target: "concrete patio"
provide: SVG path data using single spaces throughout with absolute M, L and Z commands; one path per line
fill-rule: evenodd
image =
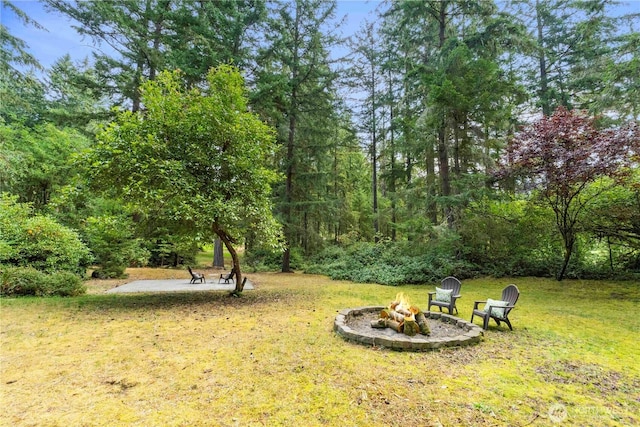
M 235 288 L 235 283 L 219 283 L 215 277 L 207 278 L 207 283 L 190 283 L 188 278 L 182 279 L 160 280 L 138 280 L 107 290 L 106 293 L 145 293 L 168 292 L 189 292 L 212 291 L 227 291 L 232 292 Z M 244 290 L 254 290 L 253 283 L 248 279 L 244 286 Z

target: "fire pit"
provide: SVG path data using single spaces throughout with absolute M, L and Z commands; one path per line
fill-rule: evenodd
M 410 336 L 390 328 L 382 328 L 372 327 L 380 318 L 380 313 L 389 307 L 377 306 L 370 306 L 341 310 L 334 321 L 334 330 L 340 335 L 347 340 L 366 345 L 381 347 L 404 351 L 421 351 L 453 346 L 465 346 L 480 342 L 484 334 L 482 329 L 476 325 L 451 315 L 438 312 L 424 312 L 430 331 L 429 335 L 418 334 Z

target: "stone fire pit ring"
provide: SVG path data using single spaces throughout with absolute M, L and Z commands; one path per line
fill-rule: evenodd
M 435 333 L 430 336 L 420 335 L 410 336 L 387 329 L 375 329 L 370 327 L 370 320 L 376 318 L 385 307 L 381 306 L 368 306 L 341 310 L 334 321 L 334 331 L 346 340 L 369 346 L 382 347 L 403 351 L 425 351 L 446 347 L 465 346 L 479 343 L 485 334 L 482 328 L 474 324 L 454 316 L 438 312 L 424 312 L 431 325 L 438 324 L 433 322 L 443 322 L 450 333 L 445 336 Z

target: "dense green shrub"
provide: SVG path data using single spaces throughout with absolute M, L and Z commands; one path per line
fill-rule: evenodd
M 328 247 L 310 259 L 305 271 L 309 273 L 326 274 L 335 279 L 388 284 L 434 283 L 451 274 L 461 279 L 480 276 L 511 277 L 525 276 L 554 277 L 562 266 L 563 258 L 562 242 L 558 235 L 554 214 L 549 208 L 524 200 L 482 200 L 466 206 L 457 222 L 457 232 L 441 227 L 426 227 L 419 239 L 409 242 L 356 243 L 344 247 L 338 246 Z M 567 278 L 598 279 L 621 275 L 616 270 L 625 272 L 627 278 L 633 273 L 618 267 L 614 262 L 614 257 L 608 258 L 611 248 L 604 243 L 599 245 L 587 233 L 581 233 L 577 241 L 567 274 Z
M 81 240 L 76 232 L 58 223 L 53 219 L 47 216 L 31 214 L 30 205 L 17 202 L 17 197 L 9 196 L 4 194 L 0 196 L 0 241 L 4 242 L 0 246 L 0 264 L 29 267 L 45 272 L 69 271 L 84 276 L 85 269 L 91 259 L 89 250 Z
M 69 271 L 84 275 L 84 268 L 88 265 L 90 258 L 89 250 L 80 239 L 77 233 L 59 224 L 51 218 L 39 215 L 28 219 L 24 226 L 20 242 L 20 265 L 29 265 L 44 272 Z
M 327 248 L 312 258 L 304 272 L 311 273 L 326 274 L 334 279 L 347 280 L 364 283 L 377 283 L 389 285 L 436 282 L 449 275 L 464 278 L 472 277 L 479 274 L 478 267 L 456 257 L 458 237 L 451 231 L 436 229 L 431 234 L 429 243 L 419 244 L 409 242 L 399 243 L 390 242 L 370 243 L 357 243 L 346 248 L 336 247 Z
M 0 296 L 6 297 L 25 296 L 74 296 L 84 294 L 87 289 L 79 276 L 70 272 L 56 272 L 48 274 L 31 267 L 22 267 L 0 266 Z
M 477 265 L 482 274 L 496 277 L 511 276 L 527 276 L 552 277 L 562 262 L 561 242 L 558 238 L 555 226 L 553 213 L 550 209 L 539 206 L 524 200 L 503 201 L 497 200 L 481 200 L 468 206 L 459 222 L 461 241 L 462 257 L 470 263 Z
M 91 217 L 87 218 L 84 232 L 90 248 L 94 255 L 96 264 L 100 267 L 93 275 L 102 278 L 118 278 L 124 276 L 126 268 L 131 265 L 146 265 L 150 253 L 142 247 L 142 241 L 134 237 L 134 229 L 133 222 L 127 215 L 104 215 L 97 217 Z
M 82 281 L 81 278 L 74 274 L 69 272 L 56 272 L 47 276 L 41 295 L 46 296 L 75 296 L 84 294 L 86 291 L 86 287 Z
M 0 277 L 0 295 L 5 296 L 16 296 L 37 295 L 38 291 L 46 280 L 46 274 L 31 267 L 23 267 L 19 268 L 6 266 L 2 266 L 2 273 Z
M 277 271 L 281 269 L 282 265 L 282 259 L 283 255 L 280 251 L 262 247 L 254 247 L 244 253 L 244 262 L 253 272 L 262 271 Z M 290 259 L 290 268 L 294 270 L 302 269 L 303 265 L 303 258 L 299 248 L 292 248 Z

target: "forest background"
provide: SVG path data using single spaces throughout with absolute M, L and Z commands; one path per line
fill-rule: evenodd
M 283 227 L 279 250 L 261 244 L 258 234 L 246 233 L 239 242 L 245 247 L 244 261 L 254 269 L 303 270 L 342 279 L 390 284 L 432 282 L 446 276 L 544 276 L 593 278 L 612 277 L 637 278 L 640 271 L 640 172 L 633 148 L 623 159 L 625 174 L 608 174 L 592 169 L 580 181 L 562 182 L 572 193 L 563 219 L 540 177 L 499 174 L 509 168 L 509 153 L 524 145 L 523 130 L 552 117 L 579 117 L 600 130 L 618 131 L 617 137 L 606 141 L 608 148 L 619 146 L 621 131 L 638 122 L 640 101 L 640 13 L 632 3 L 621 16 L 618 2 L 605 0 L 443 1 L 402 1 L 378 3 L 375 14 L 344 40 L 336 2 L 315 0 L 206 2 L 179 0 L 80 2 L 44 0 L 47 12 L 71 20 L 77 31 L 98 47 L 90 59 L 76 62 L 66 55 L 44 69 L 21 39 L 2 24 L 0 155 L 0 191 L 2 195 L 0 263 L 52 272 L 60 269 L 77 273 L 95 263 L 102 278 L 122 275 L 126 266 L 191 264 L 200 248 L 213 243 L 215 235 L 158 204 L 146 208 L 90 184 L 91 172 L 77 155 L 98 145 L 102 128 L 117 118 L 117 109 L 145 115 L 140 85 L 157 79 L 165 70 L 180 70 L 185 87 L 203 87 L 210 68 L 231 63 L 244 75 L 250 110 L 275 130 L 276 147 L 268 162 L 281 178 L 272 187 L 273 214 Z M 3 14 L 12 13 L 26 25 L 39 26 L 14 2 L 3 1 Z M 578 141 L 584 149 L 589 137 Z M 569 162 L 562 169 L 579 168 Z

